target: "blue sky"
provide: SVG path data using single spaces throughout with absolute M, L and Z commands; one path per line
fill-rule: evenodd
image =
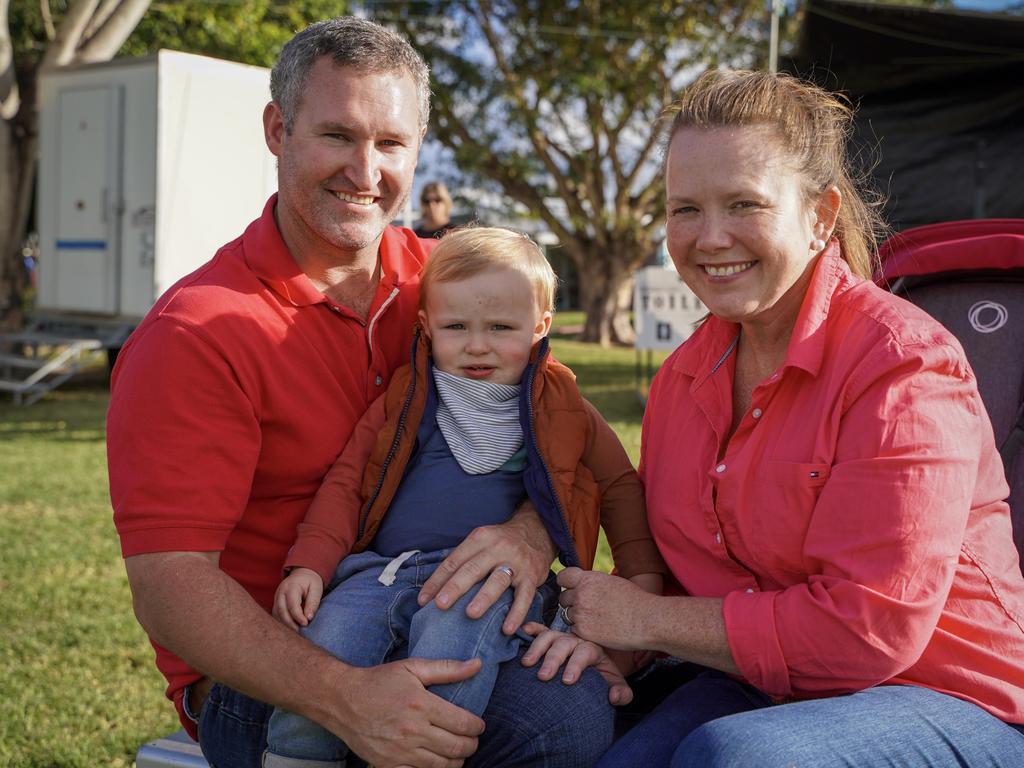
M 955 0 L 954 4 L 958 7 L 971 10 L 992 11 L 996 11 L 1003 10 L 1015 3 L 1004 0 Z

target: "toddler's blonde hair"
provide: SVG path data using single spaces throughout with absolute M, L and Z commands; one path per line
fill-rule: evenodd
M 455 282 L 473 277 L 490 268 L 505 268 L 517 271 L 527 277 L 533 286 L 538 310 L 550 312 L 554 310 L 555 291 L 557 279 L 551 266 L 540 247 L 527 235 L 502 227 L 468 227 L 451 231 L 444 235 L 431 253 L 421 276 L 420 297 L 420 308 L 425 310 L 427 297 L 433 284 Z

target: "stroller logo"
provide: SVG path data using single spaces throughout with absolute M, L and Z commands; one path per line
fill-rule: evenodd
M 969 321 L 973 329 L 980 333 L 992 333 L 1005 325 L 1008 319 L 1008 312 L 1005 306 L 996 302 L 986 300 L 977 302 L 970 307 L 968 314 Z

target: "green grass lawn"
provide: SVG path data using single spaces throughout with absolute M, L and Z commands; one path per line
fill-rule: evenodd
M 139 745 L 178 728 L 173 709 L 163 696 L 163 680 L 153 665 L 153 654 L 144 634 L 136 624 L 109 507 L 104 440 L 104 421 L 108 398 L 103 372 L 97 370 L 29 407 L 14 407 L 6 397 L 0 406 L 0 600 L 0 767 L 48 768 L 54 766 L 129 766 Z M 635 353 L 630 349 L 605 350 L 575 341 L 555 330 L 552 341 L 556 356 L 575 370 L 584 393 L 603 412 L 622 439 L 633 461 L 637 461 L 642 410 L 637 390 Z M 560 327 L 582 322 L 580 316 L 566 313 L 557 319 Z M 609 565 L 606 547 L 598 565 Z

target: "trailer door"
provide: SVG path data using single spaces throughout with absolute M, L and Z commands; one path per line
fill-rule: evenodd
M 63 89 L 59 95 L 57 186 L 57 235 L 52 252 L 55 265 L 45 265 L 55 280 L 56 305 L 62 310 L 74 310 L 114 315 L 118 309 L 118 221 L 121 209 L 121 94 L 118 85 Z

